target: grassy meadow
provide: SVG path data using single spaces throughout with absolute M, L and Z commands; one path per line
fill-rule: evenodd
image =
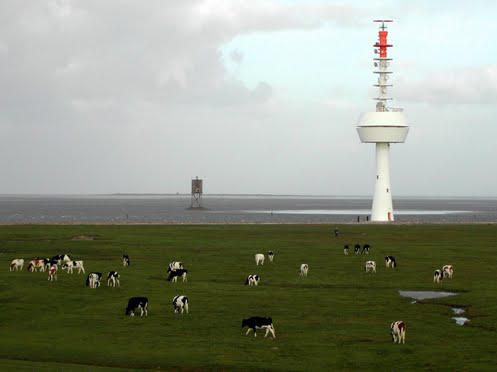
M 355 225 L 339 226 L 342 235 L 336 239 L 331 232 L 335 226 L 311 225 L 85 226 L 0 226 L 0 370 L 33 371 L 105 371 L 114 369 L 237 370 L 383 370 L 495 370 L 497 361 L 497 225 Z M 28 273 L 26 269 L 29 259 L 64 253 L 85 261 L 86 272 L 118 270 L 121 275 L 121 287 L 89 289 L 84 284 L 86 276 L 58 271 L 58 282 L 47 282 L 47 273 Z M 240 329 L 242 319 L 253 315 L 272 316 L 277 339 L 247 336 Z M 457 296 L 411 304 L 411 300 L 398 296 L 398 290 L 428 290 L 440 289 L 459 292 Z M 150 299 L 149 318 L 126 317 L 124 313 L 128 297 L 145 295 Z M 170 283 L 166 281 L 167 262 L 181 260 L 189 271 L 188 283 Z M 407 325 L 406 345 L 392 344 L 388 326 L 395 320 L 404 320 Z M 370 256 L 343 256 L 343 243 L 370 243 L 372 248 Z M 436 286 L 432 281 L 433 271 L 444 264 L 454 264 L 454 278 Z M 190 315 L 173 314 L 171 301 L 176 294 L 186 294 L 190 300 Z M 451 304 L 465 308 L 471 321 L 467 326 L 457 326 L 452 319 Z M 255 267 L 254 253 L 275 251 L 275 263 Z M 14 258 L 23 258 L 27 261 L 22 272 L 8 272 L 9 263 Z M 261 276 L 260 287 L 244 287 L 245 277 L 253 272 Z M 377 260 L 377 274 L 365 274 L 364 263 L 368 259 Z M 384 255 L 396 256 L 398 269 L 385 269 Z M 309 276 L 301 279 L 297 273 L 301 263 L 309 263 Z M 130 254 L 131 266 L 123 269 L 121 262 L 122 253 Z M 93 236 L 95 240 L 72 240 L 78 235 Z

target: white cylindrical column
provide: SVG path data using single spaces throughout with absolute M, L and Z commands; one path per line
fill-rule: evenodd
M 390 181 L 389 154 L 390 144 L 385 142 L 376 143 L 376 179 L 371 218 L 372 221 L 394 221 Z

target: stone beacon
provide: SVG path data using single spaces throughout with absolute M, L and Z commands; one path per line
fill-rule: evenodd
M 378 40 L 374 45 L 375 56 L 374 61 L 375 73 L 378 77 L 377 82 L 374 86 L 378 88 L 378 95 L 376 99 L 376 111 L 362 113 L 358 121 L 357 130 L 362 143 L 376 143 L 376 175 L 374 195 L 372 206 L 371 221 L 382 222 L 394 221 L 394 214 L 392 200 L 392 192 L 390 182 L 389 155 L 391 143 L 404 143 L 409 130 L 403 109 L 389 107 L 389 101 L 393 100 L 388 95 L 388 88 L 393 85 L 388 82 L 392 73 L 389 69 L 392 59 L 388 57 L 388 48 L 393 46 L 387 42 L 388 34 L 386 23 L 392 22 L 392 20 L 374 20 L 380 24 L 378 35 Z

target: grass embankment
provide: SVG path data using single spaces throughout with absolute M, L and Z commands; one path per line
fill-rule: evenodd
M 336 240 L 327 226 L 272 225 L 268 226 L 241 225 L 237 226 L 12 226 L 0 228 L 0 370 L 86 370 L 101 367 L 143 369 L 149 368 L 218 369 L 326 370 L 345 369 L 408 370 L 418 368 L 438 370 L 494 370 L 497 360 L 495 345 L 497 333 L 497 226 L 472 225 L 402 226 L 341 226 L 342 236 Z M 86 289 L 83 275 L 59 273 L 59 281 L 49 283 L 44 273 L 8 272 L 10 259 L 52 256 L 66 252 L 84 261 L 87 271 L 107 272 L 116 268 L 121 274 L 121 288 Z M 240 329 L 241 319 L 253 315 L 272 316 L 278 337 L 274 340 L 244 336 Z M 435 287 L 460 292 L 459 296 L 418 304 L 410 304 L 410 300 L 398 296 L 397 289 L 431 290 Z M 150 310 L 148 319 L 124 317 L 127 298 L 137 295 L 150 297 Z M 188 283 L 170 284 L 165 279 L 166 264 L 173 259 L 181 260 L 190 271 Z M 388 326 L 394 319 L 407 322 L 407 344 L 392 345 Z M 343 256 L 342 247 L 345 243 L 370 243 L 373 247 L 370 256 Z M 173 314 L 171 300 L 175 294 L 186 294 L 190 299 L 191 314 L 183 316 Z M 435 286 L 432 282 L 433 270 L 449 263 L 455 266 L 454 279 Z M 449 303 L 465 306 L 471 323 L 463 328 L 454 324 Z M 275 263 L 256 268 L 253 254 L 270 250 L 275 251 Z M 243 286 L 245 276 L 252 273 L 258 273 L 262 279 L 259 288 Z M 394 270 L 384 268 L 383 256 L 396 255 L 399 267 Z M 377 260 L 377 275 L 364 274 L 365 259 Z M 309 276 L 303 279 L 296 275 L 300 264 L 306 262 L 310 265 Z M 129 268 L 122 268 L 120 258 L 125 251 L 133 262 Z M 96 240 L 71 240 L 77 235 L 93 235 Z

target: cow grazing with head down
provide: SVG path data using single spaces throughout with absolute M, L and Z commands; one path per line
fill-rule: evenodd
M 182 262 L 177 261 L 173 261 L 169 263 L 167 271 L 169 273 L 176 270 L 183 269 L 184 269 Z
M 246 334 L 247 336 L 252 329 L 254 333 L 254 337 L 256 337 L 256 329 L 266 329 L 265 338 L 270 332 L 273 338 L 275 338 L 275 331 L 271 317 L 261 317 L 255 316 L 257 317 L 252 317 L 242 320 L 242 329 L 248 327 Z
M 56 265 L 52 265 L 49 270 L 48 279 L 50 281 L 55 281 L 57 280 L 57 276 L 58 266 Z
M 128 255 L 127 254 L 123 254 L 122 259 L 123 267 L 126 267 L 130 266 L 130 259 Z
M 28 268 L 27 268 L 29 272 L 33 272 L 38 271 L 45 272 L 46 266 L 45 268 L 45 263 L 44 259 L 37 258 L 32 260 L 31 260 L 29 264 L 28 263 Z
M 125 311 L 125 315 L 128 315 L 132 317 L 136 314 L 135 313 L 136 309 L 140 309 L 140 316 L 142 317 L 143 315 L 148 316 L 148 298 L 146 297 L 133 297 L 128 300 L 128 304 Z
M 264 264 L 265 257 L 264 254 L 258 253 L 259 254 L 255 254 L 255 259 L 256 265 L 259 265 L 259 262 L 261 265 L 265 265 Z
M 361 247 L 360 244 L 355 244 L 354 248 L 354 252 L 356 255 L 360 254 Z
M 349 255 L 349 245 L 344 245 L 343 251 L 344 253 L 344 255 Z
M 438 269 L 434 271 L 433 282 L 435 283 L 439 283 L 441 282 L 443 278 L 443 274 L 442 270 Z
M 15 259 L 13 260 L 12 260 L 9 267 L 9 271 L 22 271 L 24 264 L 24 259 Z
M 304 264 L 306 263 L 302 264 L 301 263 L 299 274 L 302 277 L 307 277 L 309 268 L 308 264 Z
M 387 268 L 392 267 L 390 268 L 395 268 L 397 267 L 396 260 L 394 256 L 385 256 L 385 264 Z
M 111 271 L 108 273 L 107 280 L 107 286 L 112 287 L 118 287 L 120 286 L 120 282 L 119 280 L 120 276 L 118 272 L 116 271 Z
M 267 253 L 270 263 L 272 263 L 274 258 L 274 252 L 272 251 L 268 251 L 268 253 Z
M 68 275 L 69 273 L 72 274 L 74 268 L 78 269 L 78 274 L 82 273 L 81 272 L 85 273 L 84 265 L 82 264 L 85 263 L 81 260 L 77 261 L 68 261 L 63 264 L 62 267 L 63 270 L 67 270 Z
M 401 343 L 405 344 L 406 328 L 406 324 L 402 321 L 396 321 L 390 324 L 392 338 L 394 343 Z
M 187 281 L 187 276 L 188 270 L 184 269 L 175 269 L 177 270 L 170 271 L 168 276 L 167 280 L 171 282 L 177 282 L 178 277 L 181 277 L 184 283 L 185 282 Z
M 62 262 L 67 262 L 72 260 L 68 254 L 62 254 L 60 255 L 56 255 L 51 258 L 50 261 L 56 261 L 58 266 L 62 264 Z
M 172 304 L 173 304 L 174 313 L 179 313 L 183 314 L 184 312 L 189 313 L 189 302 L 187 296 L 182 295 L 178 295 L 173 298 Z
M 453 266 L 451 265 L 444 265 L 442 268 L 443 277 L 446 278 L 452 279 L 454 271 Z
M 98 272 L 91 272 L 93 273 L 89 273 L 86 280 L 86 286 L 94 289 L 100 286 L 101 285 L 102 273 Z
M 365 269 L 366 273 L 371 272 L 376 273 L 376 262 L 374 261 L 366 261 L 365 265 Z
M 258 286 L 260 279 L 260 277 L 256 274 L 251 274 L 250 276 L 249 274 L 245 282 L 245 285 L 252 286 Z

